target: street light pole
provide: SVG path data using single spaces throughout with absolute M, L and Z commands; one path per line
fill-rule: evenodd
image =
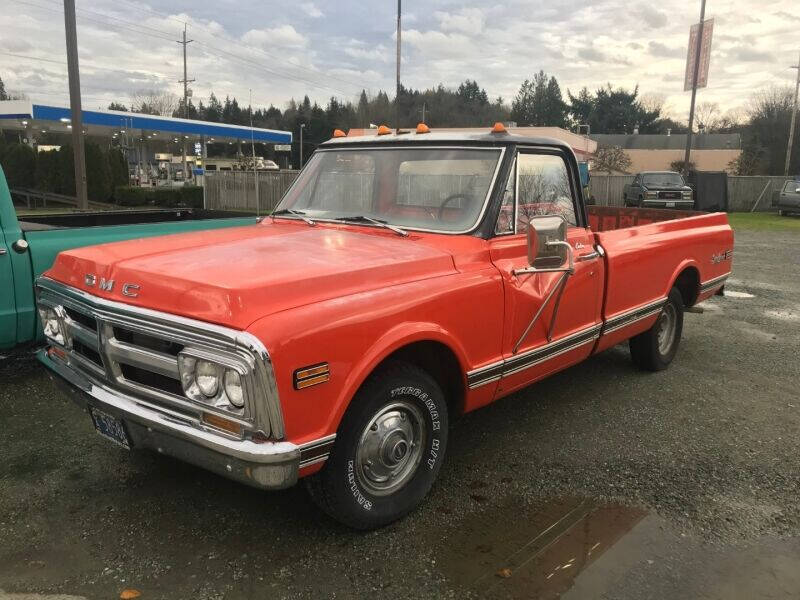
M 187 40 L 187 26 L 185 22 L 182 36 L 182 40 L 176 42 L 183 45 L 183 79 L 179 81 L 183 86 L 183 113 L 184 119 L 188 119 L 188 83 L 196 81 L 193 79 L 188 81 L 187 72 L 187 45 L 194 40 Z M 188 183 L 188 173 L 186 139 L 184 134 L 182 143 L 183 159 L 184 184 Z
M 78 209 L 88 209 L 86 169 L 82 123 L 82 113 L 76 26 L 75 7 L 75 0 L 64 0 L 65 26 L 71 115 L 71 123 L 74 159 L 75 187 Z
M 301 123 L 300 126 L 300 169 L 302 169 L 303 165 L 303 132 L 305 127 L 305 123 Z
M 704 19 L 706 0 L 701 0 L 701 11 L 695 53 L 695 61 L 693 67 L 692 88 L 687 139 L 684 158 L 683 171 L 684 177 L 688 176 L 690 155 L 692 142 L 695 105 L 697 88 L 697 81 L 699 73 L 700 59 L 703 37 Z
M 800 92 L 800 56 L 799 56 L 797 65 L 790 67 L 796 69 L 797 69 L 797 75 L 794 99 L 792 114 L 790 125 L 789 135 L 785 163 L 784 176 L 788 176 L 790 167 L 791 156 L 793 144 L 797 113 L 798 113 L 798 92 Z
M 395 109 L 395 127 L 398 132 L 400 127 L 399 116 L 400 106 L 399 108 L 401 85 L 400 81 L 401 73 L 401 0 L 398 0 L 397 5 L 397 30 L 396 34 L 397 38 L 396 59 L 396 86 Z

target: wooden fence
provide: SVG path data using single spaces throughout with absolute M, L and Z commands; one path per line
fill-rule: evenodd
M 772 202 L 788 178 L 775 176 L 728 176 L 727 180 L 728 194 L 728 206 L 730 212 L 748 212 L 754 209 L 758 211 L 767 211 L 772 210 Z M 590 180 L 590 193 L 595 199 L 597 205 L 606 206 L 624 206 L 623 187 L 633 181 L 634 175 L 604 175 L 592 173 Z
M 226 171 L 226 172 L 207 173 L 204 178 L 205 192 L 205 207 L 209 209 L 232 210 L 262 214 L 272 211 L 279 202 L 285 192 L 297 177 L 299 171 L 257 172 Z M 256 194 L 256 176 L 258 183 L 258 198 Z

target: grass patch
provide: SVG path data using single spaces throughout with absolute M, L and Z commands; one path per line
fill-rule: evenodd
M 781 216 L 776 213 L 770 213 L 732 213 L 728 214 L 729 222 L 734 230 L 767 231 L 783 232 L 790 231 L 800 232 L 800 216 Z

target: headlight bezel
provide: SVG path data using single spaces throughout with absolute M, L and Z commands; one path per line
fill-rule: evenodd
M 48 342 L 60 347 L 67 349 L 71 349 L 71 339 L 67 325 L 68 318 L 62 305 L 38 302 L 37 305 L 37 312 L 44 336 Z M 48 334 L 48 323 L 56 322 L 61 339 Z M 46 312 L 53 312 L 53 317 L 45 317 Z
M 247 418 L 249 398 L 248 387 L 247 383 L 251 369 L 243 363 L 231 357 L 191 347 L 185 347 L 178 355 L 178 367 L 181 385 L 185 396 L 190 400 L 203 406 L 219 410 L 238 418 Z M 207 395 L 197 381 L 197 368 L 199 363 L 207 363 L 216 367 L 217 384 L 213 395 Z M 225 383 L 225 374 L 230 371 L 235 372 L 241 381 L 242 399 L 239 406 L 229 397 Z
M 657 199 L 658 197 L 658 193 L 659 192 L 655 191 L 648 190 L 644 192 L 644 197 L 647 199 Z

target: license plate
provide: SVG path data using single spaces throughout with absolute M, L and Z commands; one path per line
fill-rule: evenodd
M 666 202 L 665 205 L 668 208 L 674 208 L 676 205 L 676 203 L 674 202 Z
M 119 419 L 93 407 L 90 407 L 89 412 L 96 430 L 99 434 L 113 442 L 129 450 L 131 445 L 128 439 L 123 422 Z

